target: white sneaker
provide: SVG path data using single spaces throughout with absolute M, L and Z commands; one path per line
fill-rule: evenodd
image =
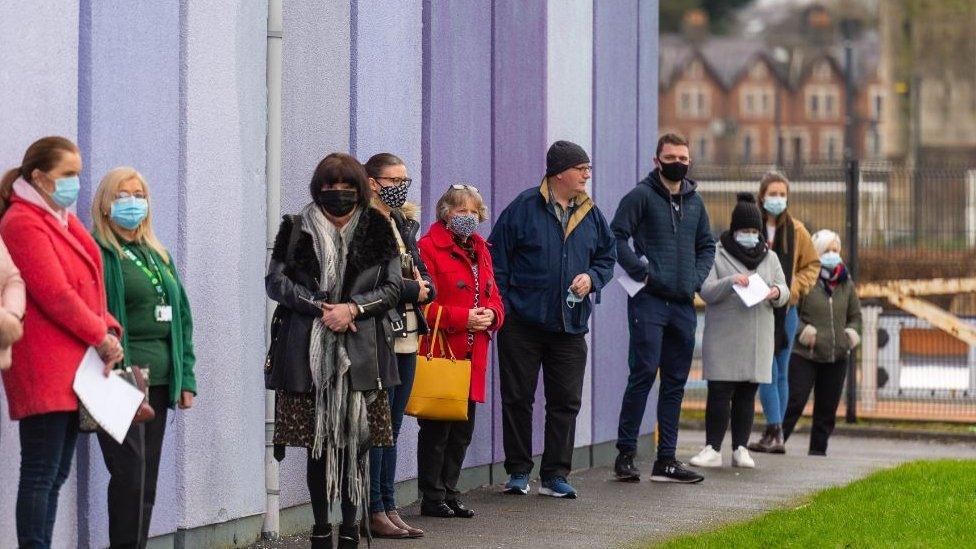
M 710 445 L 706 445 L 699 453 L 690 460 L 690 464 L 697 467 L 708 468 L 716 468 L 722 466 L 722 457 L 720 453 L 713 449 Z
M 733 467 L 748 468 L 755 468 L 756 465 L 747 448 L 743 446 L 739 446 L 733 453 L 732 462 Z

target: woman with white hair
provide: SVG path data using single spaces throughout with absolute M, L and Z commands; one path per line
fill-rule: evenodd
M 790 394 L 783 424 L 784 437 L 788 439 L 805 407 L 812 389 L 814 393 L 813 421 L 808 455 L 825 456 L 829 437 L 833 429 L 846 375 L 848 354 L 859 345 L 862 319 L 860 305 L 855 286 L 840 256 L 841 242 L 837 234 L 828 230 L 820 230 L 811 239 L 820 258 L 821 269 L 818 281 L 808 294 L 801 299 L 798 306 L 799 317 L 798 334 L 791 358 L 789 372 Z

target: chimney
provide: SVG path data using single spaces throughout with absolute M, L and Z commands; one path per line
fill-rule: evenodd
M 682 21 L 682 35 L 693 43 L 701 43 L 709 36 L 709 19 L 707 14 L 703 9 L 695 8 L 685 12 Z
M 827 8 L 821 5 L 816 4 L 806 9 L 803 19 L 803 31 L 811 45 L 822 46 L 829 45 L 833 38 L 834 26 L 831 14 Z

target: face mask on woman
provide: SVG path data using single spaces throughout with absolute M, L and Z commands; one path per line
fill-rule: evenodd
M 358 192 L 354 190 L 323 190 L 316 196 L 316 204 L 320 206 L 325 212 L 335 217 L 343 217 L 351 213 L 358 203 Z
M 128 230 L 133 230 L 138 227 L 148 214 L 148 200 L 144 198 L 140 198 L 132 196 L 116 199 L 112 204 L 110 214 L 111 220 L 121 227 Z
M 786 210 L 787 206 L 787 197 L 776 196 L 774 197 L 767 197 L 763 199 L 763 207 L 768 213 L 774 216 L 778 216 Z
M 822 267 L 831 270 L 835 269 L 842 261 L 841 257 L 839 253 L 831 251 L 832 252 L 827 252 L 820 256 L 820 260 Z
M 735 241 L 744 248 L 748 249 L 752 249 L 759 245 L 760 239 L 760 234 L 741 231 L 737 231 L 734 235 Z
M 460 215 L 455 215 L 448 221 L 447 226 L 450 231 L 464 238 L 470 237 L 475 231 L 479 223 L 478 217 L 472 214 L 458 214 Z
M 386 187 L 380 186 L 378 193 L 380 200 L 389 207 L 394 209 L 402 207 L 406 201 L 409 184 L 407 183 L 402 183 L 402 184 Z
M 54 180 L 55 186 L 55 190 L 49 194 L 50 198 L 58 205 L 63 208 L 68 208 L 76 202 L 80 191 L 80 178 L 76 176 L 58 178 Z

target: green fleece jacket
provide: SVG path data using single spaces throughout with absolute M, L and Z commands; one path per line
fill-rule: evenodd
M 164 271 L 163 279 L 167 300 L 172 307 L 172 316 L 170 340 L 171 360 L 169 387 L 170 407 L 175 407 L 183 390 L 197 394 L 196 380 L 194 374 L 195 356 L 192 335 L 192 318 L 187 297 L 172 260 L 167 264 L 158 254 L 150 250 L 154 260 Z M 114 247 L 94 235 L 101 249 L 108 306 L 110 313 L 117 319 L 124 329 L 122 343 L 125 354 L 129 356 L 128 339 L 126 332 L 127 320 L 125 305 L 124 282 L 120 256 Z

